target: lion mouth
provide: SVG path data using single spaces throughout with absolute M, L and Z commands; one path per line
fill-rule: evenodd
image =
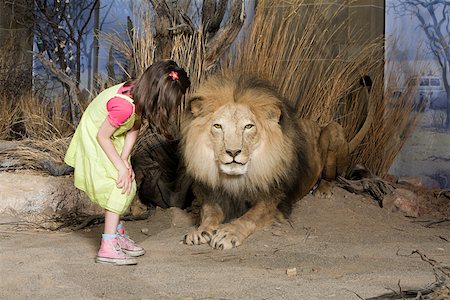
M 241 165 L 245 165 L 245 163 L 242 163 L 234 160 L 232 161 L 224 164 L 226 165 L 237 164 Z
M 235 161 L 231 161 L 233 162 L 225 163 L 220 165 L 220 171 L 225 174 L 227 175 L 231 175 L 235 176 L 239 175 L 243 175 L 247 173 L 247 163 L 243 163 Z

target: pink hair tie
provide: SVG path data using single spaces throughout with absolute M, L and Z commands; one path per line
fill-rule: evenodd
M 168 74 L 172 79 L 173 80 L 178 80 L 179 78 L 178 73 L 176 71 L 172 71 Z

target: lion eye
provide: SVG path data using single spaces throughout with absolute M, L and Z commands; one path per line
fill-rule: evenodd
M 250 129 L 255 126 L 252 124 L 247 124 L 247 126 L 246 124 L 244 128 L 246 129 Z
M 223 127 L 221 125 L 216 123 L 217 124 L 213 124 L 213 127 L 217 129 L 221 129 Z

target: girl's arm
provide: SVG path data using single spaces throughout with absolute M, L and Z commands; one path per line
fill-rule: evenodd
M 118 171 L 118 177 L 116 181 L 118 188 L 122 188 L 122 193 L 130 194 L 132 185 L 131 184 L 132 181 L 129 175 L 128 167 L 119 155 L 112 142 L 110 138 L 117 128 L 111 125 L 108 119 L 105 119 L 98 131 L 97 135 L 97 139 L 101 147 L 107 156 L 114 165 Z
M 120 156 L 122 160 L 128 161 L 128 159 L 130 155 L 138 136 L 141 124 L 140 120 L 136 120 L 131 130 L 127 132 L 125 139 L 124 147 Z
M 129 157 L 136 141 L 139 133 L 141 123 L 140 120 L 136 120 L 131 130 L 127 132 L 125 139 L 124 147 L 121 154 L 121 158 L 125 163 L 129 171 L 129 176 L 131 177 L 131 181 L 135 179 L 135 174 L 130 163 L 129 162 Z

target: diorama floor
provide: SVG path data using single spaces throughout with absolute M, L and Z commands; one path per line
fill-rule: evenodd
M 187 233 L 191 225 L 190 213 L 177 209 L 154 209 L 149 219 L 124 223 L 131 237 L 140 243 L 147 251 L 136 266 L 113 266 L 93 262 L 98 249 L 102 228 L 101 224 L 74 231 L 46 231 L 20 228 L 6 222 L 0 225 L 0 299 L 363 299 L 379 296 L 383 294 L 423 288 L 435 282 L 439 270 L 448 270 L 450 263 L 450 223 L 445 222 L 429 227 L 423 226 L 433 217 L 425 216 L 412 219 L 380 207 L 370 198 L 351 194 L 339 188 L 335 188 L 333 198 L 319 199 L 309 195 L 296 204 L 290 222 L 269 227 L 253 235 L 239 247 L 232 250 L 214 250 L 209 245 L 189 246 L 182 243 L 183 236 Z M 438 292 L 440 299 L 449 299 L 448 284 Z

